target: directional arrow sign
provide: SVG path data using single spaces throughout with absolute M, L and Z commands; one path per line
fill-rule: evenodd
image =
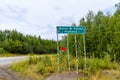
M 80 27 L 68 26 L 57 26 L 57 33 L 60 34 L 84 34 L 85 32 L 85 27 Z

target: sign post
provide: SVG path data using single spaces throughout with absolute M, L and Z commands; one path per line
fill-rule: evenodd
M 77 75 L 78 73 L 78 55 L 77 46 L 77 42 L 76 38 L 77 39 L 75 34 L 75 45 L 76 57 L 76 65 Z
M 68 59 L 68 69 L 70 72 L 70 60 L 69 47 L 69 35 L 67 35 L 67 47 Z
M 83 34 L 83 38 L 84 50 L 85 64 L 84 65 L 86 70 L 86 54 L 85 41 L 85 34 L 84 36 L 85 32 L 85 27 L 81 27 L 67 26 L 57 26 L 57 34 L 71 34 L 75 34 L 75 43 L 76 57 L 76 65 L 77 75 L 78 73 L 78 56 L 77 45 L 76 34 Z M 68 69 L 70 72 L 70 60 L 69 47 L 69 35 L 67 35 L 67 46 L 68 60 Z M 58 70 L 60 70 L 59 65 L 60 67 L 60 62 L 58 57 Z M 58 44 L 58 35 L 57 36 L 57 46 Z M 59 49 L 58 52 L 58 56 L 60 56 L 59 53 Z M 58 46 L 58 48 L 59 48 L 59 47 Z
M 83 39 L 84 51 L 84 58 L 85 60 L 84 67 L 86 71 L 86 52 L 85 41 L 85 34 L 83 34 Z
M 58 72 L 60 72 L 60 55 L 59 46 L 58 33 L 57 34 L 57 52 L 58 58 L 57 56 L 58 60 Z

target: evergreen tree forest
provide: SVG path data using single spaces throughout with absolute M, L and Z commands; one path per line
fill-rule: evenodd
M 56 41 L 52 40 L 46 40 L 40 38 L 42 37 L 38 36 L 39 37 L 28 35 L 23 35 L 23 34 L 18 32 L 15 30 L 9 31 L 11 30 L 6 30 L 4 31 L 0 30 L 0 53 L 15 53 L 26 54 L 30 53 L 43 54 L 56 53 Z
M 115 5 L 117 9 L 116 10 L 114 13 L 115 14 L 112 14 L 109 12 L 106 13 L 106 16 L 102 11 L 98 11 L 97 13 L 92 12 L 94 11 L 89 11 L 87 14 L 87 16 L 80 19 L 80 24 L 77 26 L 83 26 L 87 29 L 86 30 L 85 36 L 87 57 L 93 57 L 102 58 L 106 55 L 109 54 L 112 59 L 112 60 L 116 60 L 119 61 L 120 59 L 120 3 L 119 3 Z M 77 44 L 79 56 L 84 56 L 83 41 L 83 35 L 77 34 L 76 33 L 77 39 Z M 69 38 L 69 46 L 70 54 L 76 55 L 75 54 L 75 35 L 70 34 L 69 36 L 68 34 Z M 62 39 L 62 41 L 60 43 L 61 46 L 68 47 L 66 46 L 67 36 L 64 36 Z M 76 26 L 77 25 L 73 23 L 72 26 Z

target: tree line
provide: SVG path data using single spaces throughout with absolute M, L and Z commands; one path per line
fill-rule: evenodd
M 56 53 L 56 41 L 52 40 L 48 40 L 42 39 L 41 38 L 39 35 L 38 37 L 29 35 L 23 35 L 23 34 L 18 32 L 15 30 L 9 31 L 11 30 L 3 30 L 5 31 L 0 30 L 0 53 L 6 53 L 4 52 L 13 53 L 22 53 L 20 54 L 35 53 L 39 54 L 48 53 L 46 54 L 51 53 Z
M 87 16 L 80 19 L 80 24 L 77 26 L 84 26 L 86 29 L 85 37 L 86 39 L 86 45 L 87 57 L 96 57 L 101 58 L 105 56 L 107 54 L 109 54 L 112 59 L 115 60 L 120 60 L 120 30 L 120 3 L 119 3 L 114 6 L 116 6 L 116 10 L 113 15 L 109 12 L 106 13 L 106 16 L 102 11 L 98 11 L 97 13 L 92 12 L 94 11 L 89 11 L 87 14 Z M 75 54 L 75 35 L 70 35 L 72 34 L 68 35 L 69 37 L 69 45 L 70 47 L 69 46 L 70 54 L 76 55 Z M 83 56 L 84 55 L 83 52 L 84 52 L 83 49 L 83 38 L 82 36 L 84 35 L 76 35 L 77 37 L 78 51 L 79 55 Z M 66 47 L 67 36 L 64 36 L 61 41 L 60 44 L 62 46 Z M 76 26 L 75 22 L 74 24 L 73 22 L 72 26 Z

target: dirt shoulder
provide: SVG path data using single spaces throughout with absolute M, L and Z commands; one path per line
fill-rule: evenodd
M 80 73 L 82 74 L 79 73 L 78 75 L 75 71 L 69 71 L 71 72 L 66 72 L 54 75 L 52 75 L 46 78 L 46 80 L 76 80 L 81 77 L 84 77 L 84 74 Z
M 15 75 L 12 73 L 6 68 L 0 67 L 0 80 L 16 80 Z
M 16 73 L 9 70 L 8 67 L 0 67 L 0 80 L 32 80 L 28 78 L 26 78 L 22 76 L 17 75 Z M 45 80 L 77 80 L 78 77 L 80 77 L 79 74 L 78 76 L 76 72 L 63 72 L 65 73 L 55 74 L 57 75 L 52 75 Z
M 0 67 L 0 80 L 30 80 L 30 79 L 25 78 L 21 76 L 19 76 L 15 73 L 9 70 L 8 67 Z
M 120 74 L 119 70 L 99 70 L 101 71 L 96 71 L 96 73 L 89 75 L 91 76 L 86 76 L 82 73 L 77 74 L 76 72 L 67 72 L 61 73 L 54 75 L 52 75 L 46 78 L 46 80 L 80 80 L 78 79 L 82 80 L 80 79 L 84 80 L 82 79 L 87 80 L 120 80 Z

